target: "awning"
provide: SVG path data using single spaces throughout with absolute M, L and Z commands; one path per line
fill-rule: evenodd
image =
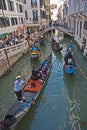
M 10 33 L 5 32 L 7 33 L 4 33 L 0 34 L 0 39 L 4 38 Z

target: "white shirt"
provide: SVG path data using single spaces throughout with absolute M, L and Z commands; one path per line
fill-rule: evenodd
M 22 90 L 22 86 L 24 83 L 24 81 L 22 80 L 16 80 L 14 83 L 14 91 L 16 92 L 20 92 L 18 91 Z

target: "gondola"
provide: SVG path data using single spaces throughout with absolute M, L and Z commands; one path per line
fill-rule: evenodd
M 76 70 L 76 62 L 75 64 L 74 55 L 73 57 L 72 52 L 68 52 L 66 56 L 64 58 L 64 62 L 63 67 L 66 73 L 69 74 L 75 74 Z
M 40 56 L 40 52 L 39 48 L 35 45 L 32 47 L 31 48 L 30 54 L 31 58 L 32 59 L 38 59 Z
M 52 40 L 51 46 L 52 44 L 52 49 L 56 50 L 60 50 L 64 47 L 60 44 L 60 40 L 56 37 L 55 36 Z
M 48 69 L 45 76 L 43 80 L 38 79 L 36 80 L 35 80 L 31 78 L 30 78 L 25 86 L 24 85 L 23 91 L 23 95 L 25 98 L 25 99 L 22 103 L 18 103 L 20 102 L 16 99 L 5 115 L 3 121 L 3 125 L 5 128 L 6 129 L 10 128 L 14 128 L 17 124 L 27 113 L 31 107 L 33 102 L 35 102 L 44 86 L 49 76 L 51 68 L 51 54 L 46 58 L 48 62 Z M 34 85 L 33 88 L 29 86 Z
M 64 68 L 64 69 L 67 74 L 75 74 L 76 70 L 76 69 L 75 65 L 71 64 L 72 65 L 66 65 Z

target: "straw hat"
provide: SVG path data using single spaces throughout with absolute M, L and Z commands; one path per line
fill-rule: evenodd
M 16 78 L 16 79 L 20 79 L 21 77 L 19 74 Z

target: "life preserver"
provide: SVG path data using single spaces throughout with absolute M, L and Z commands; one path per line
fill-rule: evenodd
M 29 79 L 28 84 L 25 86 L 24 91 L 28 91 L 37 92 L 41 90 L 41 82 L 38 80 Z

